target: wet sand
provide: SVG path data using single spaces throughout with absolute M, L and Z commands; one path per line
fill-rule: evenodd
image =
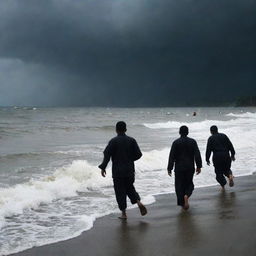
M 14 255 L 19 256 L 124 256 L 138 255 L 143 256 L 174 256 L 193 255 L 220 256 L 224 255 L 241 256 L 256 256 L 256 175 L 241 177 L 235 179 L 235 187 L 231 188 L 228 187 L 225 193 L 221 192 L 219 186 L 195 189 L 191 199 L 191 209 L 187 212 L 183 212 L 176 205 L 176 198 L 174 194 L 161 195 L 156 198 L 157 202 L 148 207 L 148 215 L 144 217 L 140 217 L 138 209 L 133 209 L 128 211 L 129 220 L 125 221 L 118 220 L 116 215 L 109 215 L 99 219 L 95 223 L 93 228 L 76 238 L 53 244 L 40 247 L 36 247 Z

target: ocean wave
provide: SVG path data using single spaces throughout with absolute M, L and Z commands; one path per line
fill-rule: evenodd
M 115 125 L 103 125 L 101 126 L 91 126 L 81 127 L 82 129 L 95 130 L 110 131 L 108 130 L 113 131 L 115 130 Z M 140 124 L 132 124 L 133 127 L 141 127 L 144 125 Z
M 50 176 L 45 177 L 39 180 L 33 180 L 33 179 L 26 183 L 17 185 L 9 188 L 0 189 L 0 216 L 3 218 L 18 214 L 22 214 L 24 209 L 29 208 L 38 208 L 41 203 L 49 203 L 57 199 L 74 196 L 76 195 L 77 191 L 85 191 L 89 189 L 96 189 L 102 186 L 105 186 L 107 181 L 111 183 L 111 180 L 104 180 L 100 177 L 98 168 L 89 164 L 86 160 L 75 160 L 70 166 L 59 168 Z
M 256 113 L 254 112 L 248 112 L 244 113 L 238 113 L 240 114 L 234 113 L 230 113 L 225 116 L 228 116 L 232 117 L 247 118 L 254 118 L 255 120 L 256 116 Z
M 24 242 L 16 244 L 16 237 L 14 232 L 12 241 L 5 243 L 0 250 L 0 255 L 4 255 L 21 251 L 29 248 L 33 246 L 38 246 L 72 238 L 91 228 L 95 219 L 114 212 L 118 210 L 116 207 L 112 207 L 115 201 L 112 186 L 111 170 L 107 168 L 107 177 L 103 179 L 97 166 L 92 165 L 85 160 L 76 160 L 69 165 L 56 169 L 53 174 L 37 179 L 32 179 L 28 182 L 10 187 L 0 189 L 0 229 L 8 228 L 6 230 L 13 229 L 8 224 L 8 220 L 17 221 L 17 228 L 24 228 L 28 234 L 23 240 Z M 55 225 L 55 221 L 51 222 L 51 217 L 60 218 L 58 223 L 65 223 L 65 218 L 70 215 L 71 220 L 65 225 L 71 225 L 70 227 L 61 225 L 55 228 L 51 235 L 48 234 Z M 155 199 L 150 195 L 142 198 L 146 204 L 152 203 Z M 87 213 L 82 210 L 84 207 L 92 209 Z M 56 214 L 52 210 L 57 208 L 62 209 Z M 43 222 L 49 223 L 46 226 L 41 226 Z M 66 230 L 71 229 L 68 233 L 62 231 Z M 45 208 L 47 209 L 45 213 L 41 210 Z M 29 218 L 29 224 L 25 224 Z M 109 193 L 112 195 L 109 199 Z
M 89 163 L 85 160 L 75 160 L 70 165 L 57 168 L 52 175 L 44 177 L 40 179 L 32 179 L 26 183 L 16 185 L 12 187 L 0 189 L 0 215 L 2 218 L 23 213 L 24 209 L 29 208 L 38 208 L 43 203 L 50 203 L 54 200 L 75 196 L 78 191 L 99 191 L 106 186 L 111 186 L 112 182 L 110 169 L 107 170 L 109 176 L 105 179 L 102 179 L 98 167 Z M 155 150 L 143 153 L 143 159 L 136 163 L 136 167 L 138 174 L 145 171 L 157 170 L 163 168 L 166 164 L 166 158 L 168 155 L 168 149 L 166 148 L 162 150 Z M 25 156 L 37 155 L 37 153 L 28 153 L 30 154 L 25 154 Z M 17 154 L 20 155 L 24 157 L 24 154 Z
M 178 129 L 180 126 L 185 125 L 189 127 L 190 129 L 197 130 L 207 129 L 208 130 L 211 125 L 216 125 L 220 127 L 227 128 L 232 126 L 236 126 L 242 124 L 244 124 L 245 120 L 244 118 L 236 118 L 238 119 L 224 120 L 205 120 L 197 122 L 187 122 L 169 121 L 165 122 L 149 123 L 144 123 L 144 126 L 151 129 L 172 129 L 170 128 Z M 251 119 L 248 118 L 249 123 L 252 119 L 250 118 Z
M 25 158 L 36 157 L 44 153 L 36 152 L 25 152 L 23 153 L 12 153 L 8 154 L 0 155 L 0 159 L 10 159 L 21 158 Z
M 39 156 L 41 157 L 45 157 L 55 155 L 65 155 L 78 156 L 82 156 L 86 154 L 85 150 L 56 150 L 58 151 L 40 152 L 32 152 L 16 153 L 12 153 L 8 154 L 0 155 L 0 160 L 8 159 L 12 159 L 25 158 L 34 158 Z
M 113 125 L 94 126 L 83 126 L 78 123 L 76 126 L 71 125 L 67 126 L 62 126 L 54 124 L 51 126 L 52 125 L 42 126 L 39 128 L 41 131 L 45 131 L 49 130 L 51 131 L 58 130 L 62 130 L 67 132 L 72 131 L 76 131 L 93 130 L 111 130 L 115 129 L 115 126 Z

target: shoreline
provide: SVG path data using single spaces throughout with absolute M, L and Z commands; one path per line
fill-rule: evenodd
M 213 214 L 208 211 L 212 208 L 211 199 L 216 200 L 216 196 L 219 204 L 224 208 L 232 206 L 236 198 L 236 194 L 245 196 L 250 203 L 250 194 L 256 194 L 255 186 L 256 178 L 255 172 L 250 175 L 240 176 L 235 179 L 235 188 L 228 188 L 225 194 L 229 197 L 229 201 L 225 203 L 225 198 L 216 185 L 204 187 L 197 187 L 194 192 L 191 199 L 191 209 L 186 213 L 182 213 L 176 205 L 176 197 L 174 193 L 154 195 L 156 201 L 147 206 L 149 212 L 147 216 L 143 217 L 140 216 L 137 209 L 132 208 L 127 211 L 129 219 L 124 223 L 117 219 L 116 212 L 96 219 L 92 228 L 83 232 L 78 236 L 62 241 L 31 248 L 11 255 L 22 256 L 29 255 L 70 255 L 71 253 L 75 256 L 82 255 L 82 248 L 86 248 L 87 253 L 84 255 L 108 255 L 105 250 L 99 252 L 97 243 L 102 242 L 104 246 L 108 248 L 110 254 L 116 255 L 111 248 L 118 248 L 119 252 L 121 250 L 120 245 L 108 238 L 104 237 L 105 232 L 109 234 L 109 237 L 127 236 L 131 227 L 135 234 L 139 232 L 147 225 L 149 230 L 151 226 L 156 228 L 156 237 L 161 237 L 159 227 L 159 216 L 161 222 L 167 223 L 171 220 L 172 224 L 169 228 L 179 225 L 180 218 L 184 218 L 185 222 L 189 221 L 182 215 L 189 216 L 192 214 L 194 218 L 200 217 L 206 210 L 206 220 Z M 220 207 L 219 208 L 222 218 L 216 222 L 223 222 L 223 219 L 228 222 L 238 219 L 235 213 L 230 209 L 226 211 Z M 253 193 L 244 194 L 244 187 L 248 187 Z M 189 225 L 188 232 L 194 233 L 193 226 Z M 250 216 L 256 214 L 256 206 L 254 202 L 254 212 L 250 213 Z M 162 226 L 164 235 L 167 227 L 168 230 L 168 225 Z M 181 255 L 176 247 L 177 253 L 172 255 Z M 144 232 L 151 234 L 153 230 Z M 204 245 L 204 249 L 209 254 L 208 250 Z M 256 238 L 254 234 L 254 241 L 256 244 Z M 142 239 L 137 234 L 138 240 Z M 165 256 L 170 254 L 161 254 Z M 121 239 L 122 244 L 125 242 Z M 204 195 L 202 198 L 202 191 Z M 195 213 L 199 215 L 194 216 Z M 180 232 L 179 229 L 175 231 Z M 201 201 L 203 202 L 201 206 Z M 238 210 L 243 210 L 239 208 Z M 233 233 L 231 229 L 231 234 Z
M 13 251 L 9 253 L 5 254 L 0 254 L 0 256 L 11 255 L 15 255 L 30 249 L 54 244 L 67 241 L 73 239 L 75 239 L 80 236 L 94 228 L 94 225 L 97 220 L 101 218 L 107 217 L 107 216 L 119 214 L 119 210 L 117 206 L 116 205 L 116 210 L 111 211 L 103 215 L 97 216 L 93 218 L 91 225 L 87 228 L 83 230 L 76 232 L 75 234 L 68 237 L 64 239 L 59 239 L 53 240 L 47 243 L 44 243 L 30 247 L 26 247 L 23 249 L 18 249 L 17 251 Z M 175 191 L 170 191 L 172 192 L 164 192 L 156 194 L 152 194 L 145 197 L 151 197 L 154 199 L 148 203 L 143 201 L 144 205 L 149 206 L 156 203 L 157 201 L 157 197 L 160 196 L 171 195 L 175 195 Z M 195 190 L 198 189 L 212 187 L 218 186 L 218 185 L 217 181 L 216 183 L 207 185 L 203 185 L 195 186 Z M 247 176 L 256 175 L 256 172 L 253 172 L 249 174 L 244 174 L 236 175 L 235 178 L 238 177 L 243 177 Z M 129 205 L 126 211 L 130 210 L 134 210 L 136 207 L 136 205 Z M 129 203 L 129 198 L 128 201 Z

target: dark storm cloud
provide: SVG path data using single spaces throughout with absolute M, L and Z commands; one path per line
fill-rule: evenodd
M 0 102 L 15 104 L 68 105 L 150 105 L 199 104 L 220 101 L 231 100 L 238 96 L 252 94 L 255 90 L 255 64 L 256 22 L 254 13 L 256 2 L 251 0 L 238 1 L 168 0 L 89 0 L 85 1 L 75 0 L 46 0 L 42 1 L 28 0 L 0 1 L 0 91 Z M 9 97 L 3 97 L 3 93 Z

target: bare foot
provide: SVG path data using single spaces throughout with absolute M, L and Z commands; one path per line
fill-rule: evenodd
M 225 185 L 223 186 L 221 186 L 221 191 L 224 192 L 225 192 Z
M 234 185 L 233 175 L 231 173 L 229 176 L 229 186 L 231 187 L 235 186 Z
M 140 202 L 136 203 L 138 204 L 139 209 L 142 216 L 145 216 L 147 214 L 147 210 L 145 206 Z
M 124 216 L 119 216 L 118 218 L 122 220 L 127 220 L 127 215 L 126 217 Z
M 188 201 L 189 198 L 186 194 L 184 197 L 184 204 L 183 208 L 184 210 L 188 210 L 189 208 L 189 201 L 188 203 L 189 199 Z
M 124 211 L 122 211 L 122 215 L 118 217 L 118 218 L 122 220 L 126 220 L 127 218 L 126 212 Z

